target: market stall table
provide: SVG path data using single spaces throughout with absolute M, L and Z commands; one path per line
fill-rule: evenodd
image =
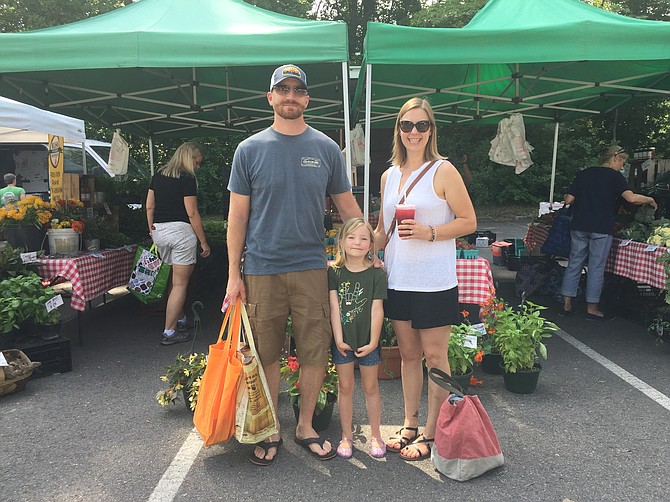
M 85 310 L 87 302 L 103 295 L 113 288 L 127 284 L 134 260 L 136 245 L 85 254 L 74 257 L 56 258 L 46 257 L 38 259 L 39 274 L 43 279 L 51 281 L 59 277 L 71 282 L 72 288 L 71 307 L 79 313 Z M 79 344 L 83 344 L 81 327 L 79 323 Z
M 459 303 L 480 304 L 487 302 L 495 290 L 489 260 L 482 258 L 474 259 L 456 259 L 456 270 L 458 279 Z
M 608 257 L 605 270 L 614 274 L 628 278 L 640 283 L 646 284 L 663 290 L 667 289 L 666 281 L 667 279 L 663 265 L 656 262 L 656 258 L 668 252 L 668 248 L 652 246 L 639 242 L 615 238 Z

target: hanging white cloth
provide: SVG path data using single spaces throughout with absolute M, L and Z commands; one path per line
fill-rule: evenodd
M 490 160 L 500 164 L 514 166 L 516 174 L 520 174 L 533 164 L 530 153 L 534 148 L 526 141 L 525 134 L 525 128 L 522 115 L 518 113 L 512 113 L 509 118 L 502 119 L 499 124 L 496 136 L 491 142 L 491 147 L 489 153 Z
M 361 124 L 356 124 L 355 128 L 351 132 L 351 157 L 352 167 L 357 166 L 361 166 L 365 164 L 365 135 L 363 130 Z

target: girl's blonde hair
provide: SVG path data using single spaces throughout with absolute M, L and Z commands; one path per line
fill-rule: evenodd
M 407 156 L 407 152 L 405 147 L 402 142 L 399 124 L 402 117 L 410 110 L 417 108 L 423 109 L 427 114 L 431 125 L 429 141 L 424 152 L 424 162 L 445 158 L 440 155 L 437 148 L 436 125 L 434 114 L 430 103 L 425 99 L 415 97 L 408 100 L 400 109 L 396 119 L 394 133 L 392 155 L 390 161 L 392 165 L 400 166 L 405 163 Z
M 376 254 L 376 250 L 374 236 L 374 230 L 368 222 L 362 218 L 353 218 L 346 221 L 340 230 L 338 237 L 338 250 L 334 264 L 335 267 L 342 267 L 345 263 L 348 257 L 344 248 L 344 243 L 347 237 L 360 227 L 365 226 L 370 235 L 371 244 L 370 253 L 364 259 L 364 263 L 368 266 L 372 265 L 372 260 L 370 256 Z
M 170 160 L 164 166 L 159 169 L 159 172 L 166 177 L 179 178 L 183 172 L 191 176 L 195 176 L 195 165 L 194 158 L 203 156 L 202 150 L 200 146 L 194 142 L 186 142 L 179 146 Z

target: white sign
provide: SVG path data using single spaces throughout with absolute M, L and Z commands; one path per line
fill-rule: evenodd
M 0 367 L 6 366 L 10 366 L 9 365 L 5 358 L 4 354 L 0 351 Z
M 26 253 L 21 253 L 20 256 L 24 264 L 37 262 L 37 252 L 30 252 Z
M 647 171 L 648 169 L 654 165 L 654 159 L 648 159 L 643 163 L 642 163 L 641 167 L 643 171 Z
M 477 324 L 471 325 L 471 329 L 472 328 L 483 335 L 487 334 L 486 333 L 485 323 L 479 323 Z
M 466 347 L 476 349 L 477 347 L 477 336 L 475 335 L 467 335 L 464 337 L 464 341 L 463 346 Z
M 651 252 L 652 252 L 659 248 L 655 245 L 649 245 L 642 251 Z
M 61 305 L 63 305 L 63 300 L 61 295 L 60 294 L 55 296 L 46 302 L 45 305 L 47 312 L 50 312 L 57 308 Z

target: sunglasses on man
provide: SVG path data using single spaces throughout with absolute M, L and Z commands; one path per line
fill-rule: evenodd
M 284 96 L 288 95 L 292 92 L 297 95 L 303 97 L 307 96 L 308 92 L 307 88 L 303 87 L 294 87 L 283 85 L 277 85 L 272 88 L 277 92 L 277 93 Z
M 405 133 L 409 133 L 415 128 L 420 133 L 424 133 L 430 130 L 431 124 L 429 120 L 422 120 L 415 123 L 411 121 L 405 120 L 399 121 L 399 127 L 401 131 Z

